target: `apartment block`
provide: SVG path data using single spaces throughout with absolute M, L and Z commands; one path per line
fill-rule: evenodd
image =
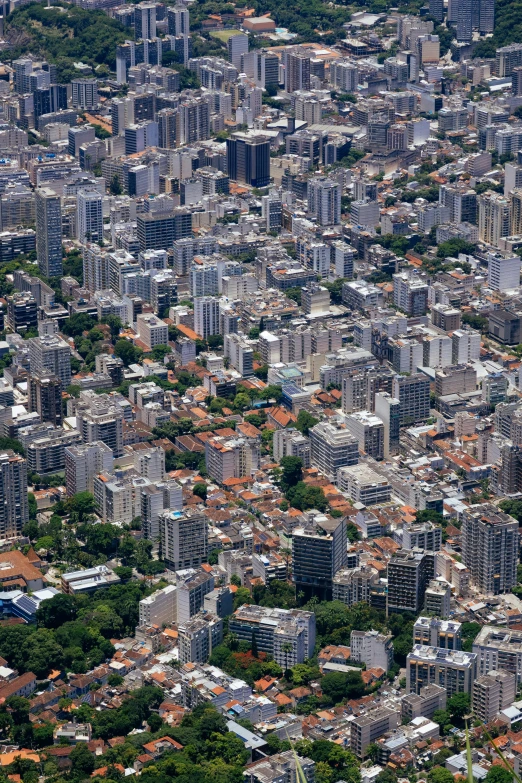
M 473 683 L 472 706 L 474 716 L 480 721 L 487 724 L 494 720 L 500 711 L 509 708 L 516 699 L 517 689 L 517 680 L 514 673 L 506 671 L 491 671 L 487 674 L 479 677 Z
M 160 534 L 162 555 L 169 568 L 175 571 L 182 569 L 198 567 L 207 560 L 208 536 L 208 524 L 206 516 L 195 510 L 189 509 L 183 511 L 167 511 L 160 515 Z
M 388 672 L 393 663 L 393 643 L 391 634 L 382 634 L 375 630 L 365 631 L 353 630 L 350 636 L 350 657 L 352 661 L 366 664 L 367 668 L 381 668 Z
M 407 692 L 419 693 L 422 687 L 431 684 L 438 684 L 445 687 L 448 699 L 458 693 L 467 693 L 471 695 L 473 685 L 477 672 L 477 654 L 416 644 L 407 657 Z

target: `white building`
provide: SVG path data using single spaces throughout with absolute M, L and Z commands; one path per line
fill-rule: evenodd
M 391 634 L 382 634 L 375 630 L 365 631 L 355 630 L 351 632 L 350 641 L 350 656 L 351 660 L 356 662 L 365 663 L 368 668 L 380 668 L 387 672 L 391 667 L 393 663 L 393 643 Z
M 139 626 L 146 626 L 156 625 L 160 627 L 164 625 L 169 625 L 177 620 L 177 587 L 173 584 L 168 586 L 139 601 Z
M 507 256 L 500 253 L 488 253 L 488 286 L 495 291 L 504 291 L 509 289 L 518 288 L 520 285 L 520 273 L 522 260 L 519 255 Z
M 167 324 L 155 315 L 149 313 L 147 314 L 139 314 L 136 320 L 138 335 L 140 340 L 150 349 L 160 345 L 167 345 L 169 338 Z
M 210 336 L 215 335 L 220 333 L 220 314 L 219 299 L 211 296 L 201 296 L 194 299 L 194 330 L 201 338 L 205 340 Z

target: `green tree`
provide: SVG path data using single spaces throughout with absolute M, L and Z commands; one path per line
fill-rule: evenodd
M 461 721 L 470 710 L 470 695 L 466 693 L 458 693 L 451 697 L 447 702 L 447 709 L 453 722 L 457 721 Z
M 77 618 L 78 612 L 77 601 L 75 597 L 59 593 L 51 598 L 41 602 L 36 614 L 37 624 L 41 627 L 52 629 L 57 628 L 68 622 L 73 621 Z
M 512 783 L 513 779 L 513 774 L 509 770 L 502 766 L 498 765 L 494 765 L 490 767 L 486 776 L 486 783 Z
M 83 742 L 78 742 L 71 752 L 69 757 L 72 764 L 73 772 L 82 776 L 90 776 L 95 768 L 95 758 L 87 746 L 87 744 Z
M 430 770 L 427 776 L 428 783 L 454 783 L 454 779 L 452 773 L 448 770 L 442 767 L 435 767 L 431 770 Z
M 309 434 L 309 430 L 319 423 L 319 420 L 312 416 L 309 412 L 302 409 L 299 412 L 297 420 L 295 426 L 303 435 L 308 436 Z
M 123 362 L 127 368 L 130 364 L 138 362 L 142 354 L 142 351 L 131 343 L 123 339 L 116 342 L 114 350 L 115 355 L 122 359 Z
M 203 482 L 199 482 L 194 485 L 193 490 L 193 494 L 194 494 L 200 497 L 205 501 L 207 497 L 207 484 Z
M 301 458 L 290 456 L 285 456 L 280 461 L 280 466 L 282 470 L 281 483 L 284 491 L 285 491 L 302 481 L 302 475 L 303 461 Z

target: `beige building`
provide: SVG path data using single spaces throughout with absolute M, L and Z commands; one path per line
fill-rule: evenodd
M 491 671 L 487 674 L 481 676 L 474 681 L 472 701 L 474 714 L 477 719 L 485 723 L 492 721 L 500 711 L 511 706 L 516 698 L 517 686 L 515 674 L 505 671 Z

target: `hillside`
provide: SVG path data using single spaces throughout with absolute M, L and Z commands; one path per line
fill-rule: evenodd
M 86 11 L 78 7 L 69 5 L 57 5 L 47 8 L 45 3 L 32 3 L 11 13 L 8 17 L 6 35 L 14 48 L 3 53 L 3 59 L 10 59 L 28 51 L 44 56 L 58 65 L 60 81 L 67 81 L 74 73 L 70 73 L 73 62 L 81 61 L 96 67 L 102 65 L 105 69 L 115 70 L 115 53 L 117 45 L 132 36 L 132 32 L 124 27 L 101 11 Z
M 474 52 L 476 56 L 487 57 L 495 57 L 495 52 L 496 48 L 510 44 L 522 42 L 522 0 L 496 0 L 495 15 L 495 30 L 492 37 L 480 42 Z

